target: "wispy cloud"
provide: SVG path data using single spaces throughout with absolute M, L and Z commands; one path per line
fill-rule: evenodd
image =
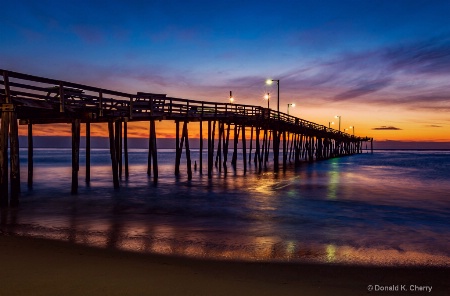
M 443 126 L 437 125 L 425 125 L 425 127 L 436 128 L 440 128 Z
M 336 95 L 334 98 L 338 100 L 343 100 L 350 99 L 362 96 L 368 94 L 376 92 L 386 87 L 391 84 L 391 79 L 387 78 L 389 79 L 379 79 L 381 80 L 368 81 L 366 84 L 362 83 L 357 87 L 347 91 L 341 93 Z
M 373 130 L 401 130 L 403 129 L 392 126 L 380 126 L 382 127 L 377 127 L 371 129 Z

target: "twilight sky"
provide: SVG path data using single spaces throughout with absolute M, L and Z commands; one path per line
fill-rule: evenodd
M 396 1 L 344 1 L 170 1 L 96 1 L 11 1 L 1 0 L 2 14 L 0 21 L 0 68 L 133 93 L 139 91 L 162 93 L 181 98 L 226 102 L 231 89 L 237 103 L 265 106 L 263 93 L 272 91 L 271 107 L 276 108 L 276 86 L 268 86 L 264 83 L 267 78 L 280 79 L 280 111 L 286 112 L 287 103 L 296 103 L 289 113 L 327 126 L 337 113 L 342 116 L 341 129 L 355 126 L 356 135 L 373 137 L 377 140 L 426 141 L 450 141 L 450 1 Z M 67 125 L 37 129 L 37 134 L 57 135 L 68 134 L 71 128 Z M 148 134 L 147 124 L 137 123 L 131 126 L 131 134 L 137 137 Z M 171 136 L 170 123 L 158 123 L 159 133 Z M 98 126 L 96 135 L 103 135 L 103 127 Z

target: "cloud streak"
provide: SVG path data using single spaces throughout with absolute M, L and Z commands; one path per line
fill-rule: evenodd
M 380 126 L 382 127 L 377 127 L 371 129 L 373 130 L 401 130 L 403 129 L 392 126 Z

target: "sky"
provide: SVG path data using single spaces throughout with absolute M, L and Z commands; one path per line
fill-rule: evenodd
M 280 111 L 286 112 L 288 102 L 297 104 L 289 110 L 292 115 L 324 125 L 335 122 L 334 128 L 338 128 L 337 114 L 341 116 L 341 130 L 354 126 L 355 135 L 372 137 L 377 141 L 450 142 L 450 1 L 376 1 L 317 1 L 170 1 L 96 1 L 12 1 L 0 0 L 3 13 L 0 19 L 0 68 L 20 72 L 132 93 L 140 91 L 166 94 L 172 97 L 210 101 L 227 102 L 231 90 L 236 103 L 266 106 L 263 95 L 271 92 L 271 108 L 276 109 L 276 84 L 269 86 L 264 83 L 268 78 L 280 80 Z M 70 135 L 70 125 L 35 127 L 35 135 Z M 131 123 L 130 128 L 131 137 L 145 137 L 148 133 L 148 123 Z M 156 130 L 160 137 L 174 137 L 173 123 L 159 122 Z M 93 128 L 93 135 L 105 136 L 106 127 L 99 125 Z M 27 134 L 22 126 L 21 135 Z

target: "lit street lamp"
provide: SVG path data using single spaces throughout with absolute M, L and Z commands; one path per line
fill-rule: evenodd
M 265 101 L 266 99 L 268 104 L 267 107 L 269 110 L 270 97 L 270 93 L 267 93 L 264 97 Z
M 335 118 L 339 118 L 339 130 L 340 132 L 341 122 L 341 116 L 340 115 L 336 115 Z
M 334 126 L 334 122 L 329 122 L 329 127 L 330 129 L 330 125 L 333 124 Z
M 232 95 L 232 91 L 230 91 L 230 97 L 229 98 L 230 104 L 233 104 L 234 100 L 233 96 Z
M 277 83 L 277 111 L 279 114 L 279 107 L 280 97 L 279 92 L 280 86 L 279 88 L 280 80 L 271 79 L 267 79 L 269 80 L 266 80 L 266 84 L 271 85 L 275 80 Z
M 287 106 L 287 113 L 289 116 L 289 108 L 290 106 L 295 107 L 295 103 L 288 103 Z

